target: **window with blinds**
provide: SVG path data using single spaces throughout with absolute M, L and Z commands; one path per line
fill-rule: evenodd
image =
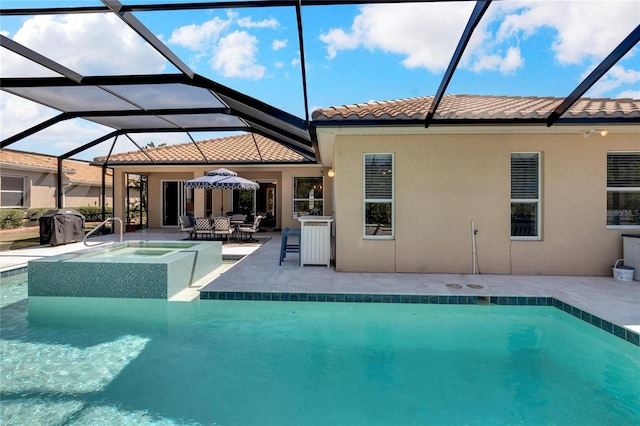
M 611 152 L 607 154 L 607 226 L 616 227 L 640 227 L 640 152 Z
M 394 234 L 393 223 L 393 170 L 394 166 L 393 161 L 393 154 L 383 153 L 368 153 L 364 155 L 364 238 L 384 238 L 388 239 L 393 238 Z
M 511 153 L 511 237 L 515 239 L 540 239 L 540 153 Z

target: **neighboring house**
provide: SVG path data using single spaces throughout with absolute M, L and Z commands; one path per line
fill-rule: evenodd
M 7 149 L 0 149 L 0 208 L 57 208 L 57 203 L 58 165 L 56 157 Z M 94 206 L 98 207 L 102 205 L 102 169 L 87 162 L 75 160 L 63 160 L 63 206 L 69 208 L 87 206 Z M 112 206 L 112 176 L 108 173 L 105 180 L 106 186 L 106 195 L 105 206 Z
M 317 136 L 319 164 L 313 163 L 270 139 L 250 134 L 120 154 L 109 157 L 108 166 L 114 169 L 115 215 L 125 216 L 127 173 L 147 176 L 149 227 L 178 226 L 179 215 L 207 216 L 236 211 L 273 216 L 275 228 L 300 227 L 297 216 L 318 208 L 323 215 L 334 216 L 334 251 L 336 270 L 366 272 L 529 274 L 558 275 L 611 275 L 611 266 L 622 254 L 621 234 L 640 231 L 640 99 L 581 99 L 549 128 L 545 120 L 564 99 L 558 98 L 444 95 L 430 126 L 425 125 L 432 96 L 321 109 L 313 113 L 312 129 Z M 184 182 L 221 166 L 232 170 L 245 178 L 259 182 L 262 189 L 250 194 L 184 188 Z M 619 117 L 632 118 L 636 124 L 619 124 Z
M 465 273 L 477 272 L 493 274 L 610 275 L 613 262 L 622 255 L 622 233 L 640 233 L 640 100 L 622 99 L 581 99 L 562 116 L 563 120 L 547 128 L 546 119 L 562 100 L 555 98 L 445 95 L 438 108 L 433 125 L 424 128 L 431 98 L 426 97 L 315 110 L 313 116 L 321 157 L 325 165 L 334 169 L 335 263 L 338 271 Z M 616 118 L 636 118 L 636 124 L 617 124 Z
M 309 213 L 313 209 L 319 209 L 326 215 L 332 215 L 330 207 L 331 179 L 326 176 L 328 170 L 280 144 L 263 136 L 248 133 L 240 135 L 147 149 L 111 155 L 108 159 L 108 166 L 114 170 L 114 216 L 126 217 L 126 205 L 131 202 L 131 195 L 127 198 L 126 183 L 131 175 L 143 176 L 147 186 L 148 227 L 178 227 L 178 217 L 184 215 L 213 216 L 232 212 L 264 216 L 263 227 L 277 229 L 287 227 L 299 227 L 297 216 Z M 254 191 L 207 190 L 185 188 L 184 182 L 221 167 L 230 169 L 242 177 L 260 183 L 260 190 Z M 101 156 L 93 161 L 102 165 L 107 158 Z

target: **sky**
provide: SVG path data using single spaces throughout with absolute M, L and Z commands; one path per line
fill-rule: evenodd
M 316 108 L 435 95 L 476 2 L 452 1 L 423 3 L 346 6 L 306 6 L 301 9 L 309 115 Z M 566 97 L 571 92 L 640 22 L 640 0 L 506 1 L 494 1 L 476 29 L 445 93 L 463 94 Z M 296 15 L 294 8 L 267 7 L 171 12 L 139 12 L 134 15 L 195 72 L 301 118 L 306 118 L 301 67 L 301 47 L 298 39 Z M 0 33 L 82 74 L 93 75 L 175 73 L 176 69 L 113 14 L 79 14 L 75 15 L 3 16 L 0 22 Z M 69 120 L 9 146 L 13 149 L 59 155 L 112 131 L 108 128 L 80 120 Z M 636 46 L 584 96 L 616 98 L 640 98 L 640 46 Z M 0 137 L 4 139 L 59 113 L 0 91 Z M 0 49 L 0 73 L 1 77 L 50 76 L 52 72 L 33 65 L 5 49 Z M 103 5 L 97 0 L 63 1 L 1 0 L 1 8 L 54 7 Z M 139 145 L 190 142 L 186 134 L 152 134 L 132 136 Z M 108 153 L 111 143 L 104 143 L 76 157 L 88 159 Z M 137 149 L 127 139 L 118 142 L 114 152 Z M 121 1 L 125 4 L 167 3 L 171 0 Z M 221 135 L 217 134 L 193 134 L 196 141 Z

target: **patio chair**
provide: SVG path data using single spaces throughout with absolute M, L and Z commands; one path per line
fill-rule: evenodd
M 262 219 L 262 215 L 258 215 L 254 220 L 253 224 L 249 227 L 245 226 L 239 226 L 238 230 L 241 234 L 241 235 L 245 236 L 244 240 L 247 241 L 256 241 L 258 240 L 254 240 L 252 236 L 257 232 L 258 232 L 260 223 Z
M 206 217 L 200 217 L 196 218 L 195 217 L 194 232 L 195 237 L 197 240 L 198 235 L 202 235 L 206 235 L 210 238 L 213 230 L 210 219 Z
M 213 217 L 213 231 L 214 237 L 217 237 L 218 235 L 227 236 L 227 240 L 229 243 L 230 236 L 234 233 L 234 229 L 231 225 L 229 217 Z
M 189 217 L 189 216 L 184 215 L 186 216 L 180 216 L 179 218 L 180 232 L 184 232 L 188 233 L 188 237 L 189 239 L 193 239 L 195 235 L 195 229 Z

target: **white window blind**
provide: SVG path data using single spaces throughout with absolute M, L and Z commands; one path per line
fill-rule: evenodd
M 365 199 L 389 200 L 392 199 L 392 158 L 391 154 L 369 154 L 366 156 L 365 171 Z
M 538 185 L 538 153 L 513 153 L 511 159 L 511 199 L 537 199 L 539 190 Z
M 629 188 L 640 187 L 640 153 L 634 152 L 627 152 L 623 153 L 607 153 L 607 187 L 612 188 L 618 187 Z

